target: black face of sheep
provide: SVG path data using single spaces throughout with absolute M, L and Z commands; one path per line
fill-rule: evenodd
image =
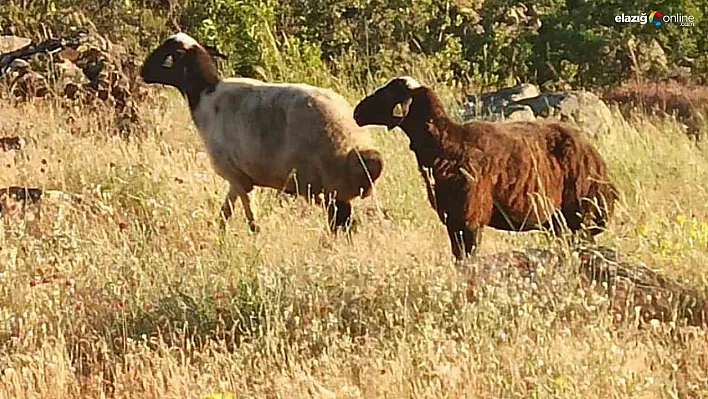
M 166 40 L 146 58 L 141 69 L 141 76 L 147 84 L 162 84 L 172 86 L 179 89 L 181 93 L 187 97 L 191 108 L 195 109 L 199 102 L 200 96 L 203 92 L 209 92 L 218 84 L 219 78 L 214 62 L 208 50 L 189 36 L 183 33 L 177 33 Z M 220 53 L 216 56 L 224 57 Z
M 405 119 L 409 112 L 412 99 L 412 91 L 421 86 L 416 81 L 408 77 L 398 77 L 391 80 L 358 103 L 354 111 L 354 119 L 359 126 L 374 125 L 382 125 L 390 129 L 400 125 Z
M 145 82 L 150 84 L 155 83 L 169 85 L 181 89 L 184 85 L 187 75 L 187 71 L 184 59 L 188 49 L 184 42 L 176 35 L 166 40 L 146 58 L 141 70 L 141 76 Z

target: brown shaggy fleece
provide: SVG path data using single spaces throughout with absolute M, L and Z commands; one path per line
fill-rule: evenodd
M 572 232 L 585 231 L 593 236 L 603 231 L 613 210 L 613 203 L 617 196 L 616 188 L 609 180 L 607 167 L 602 157 L 580 130 L 560 122 L 495 122 L 477 121 L 459 124 L 449 118 L 436 94 L 428 87 L 412 85 L 405 79 L 399 81 L 395 79 L 360 102 L 355 110 L 355 118 L 360 125 L 377 124 L 400 126 L 409 138 L 421 170 L 432 169 L 432 183 L 424 173 L 424 178 L 432 187 L 430 200 L 448 231 L 454 255 L 459 259 L 474 252 L 481 238 L 481 229 L 486 226 L 508 231 L 526 231 L 552 227 L 559 234 L 565 224 Z M 403 104 L 404 116 L 392 116 L 395 104 Z

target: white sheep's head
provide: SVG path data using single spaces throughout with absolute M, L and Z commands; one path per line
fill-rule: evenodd
M 141 69 L 141 76 L 146 83 L 158 83 L 173 86 L 183 91 L 188 78 L 190 66 L 195 71 L 202 73 L 206 72 L 215 75 L 216 71 L 213 61 L 212 56 L 227 58 L 224 54 L 220 53 L 215 47 L 202 45 L 189 35 L 179 32 L 166 39 L 161 45 L 148 55 Z
M 368 95 L 357 104 L 354 111 L 354 118 L 359 126 L 372 125 L 383 125 L 390 129 L 400 125 L 408 115 L 412 101 L 413 91 L 421 87 L 421 84 L 411 77 L 407 76 L 392 78 L 385 84 Z
M 148 55 L 141 69 L 141 76 L 145 82 L 149 84 L 154 83 L 169 85 L 182 90 L 187 77 L 187 66 L 185 60 L 187 56 L 188 52 L 194 52 L 197 48 L 201 47 L 197 41 L 188 35 L 180 32 L 167 38 L 161 45 Z

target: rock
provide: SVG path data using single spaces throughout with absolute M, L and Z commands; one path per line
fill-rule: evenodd
M 693 326 L 704 326 L 708 321 L 708 298 L 698 289 L 670 279 L 638 262 L 628 261 L 609 247 L 593 246 L 576 246 L 571 252 L 537 248 L 529 248 L 522 251 L 506 252 L 481 256 L 471 262 L 458 265 L 458 270 L 468 281 L 467 299 L 473 302 L 478 301 L 481 293 L 489 286 L 514 286 L 527 290 L 532 283 L 537 287 L 531 291 L 553 295 L 557 290 L 556 283 L 564 281 L 576 284 L 585 291 L 594 290 L 602 297 L 610 300 L 608 310 L 615 315 L 615 321 L 632 321 L 636 314 L 647 322 L 655 320 L 662 322 L 678 321 Z
M 107 106 L 115 110 L 116 130 L 125 135 L 143 130 L 135 100 L 147 95 L 143 87 L 140 83 L 139 76 L 141 60 L 122 46 L 114 44 L 97 34 L 92 34 L 87 37 L 82 36 L 78 44 L 73 41 L 71 46 L 66 46 L 52 56 L 55 68 L 48 68 L 43 64 L 37 64 L 43 69 L 34 71 L 28 62 L 15 59 L 3 82 L 9 82 L 10 91 L 16 99 L 25 101 L 33 98 L 56 94 L 70 100 L 73 106 L 77 105 L 92 108 L 103 108 Z M 48 82 L 58 82 L 57 93 L 50 89 Z
M 500 113 L 493 115 L 491 119 L 494 120 L 522 121 L 532 121 L 536 119 L 535 115 L 532 108 L 526 105 L 522 105 L 514 103 L 503 108 Z
M 16 59 L 11 62 L 9 66 L 9 70 L 2 77 L 4 82 L 8 82 L 10 87 L 15 80 L 20 76 L 31 71 L 30 65 L 27 61 L 20 59 Z
M 88 84 L 89 81 L 81 69 L 72 62 L 68 60 L 55 64 L 58 76 L 57 78 L 62 92 L 65 97 L 71 99 L 75 99 L 79 96 L 82 86 Z
M 565 92 L 554 92 L 544 93 L 539 96 L 518 101 L 517 103 L 531 107 L 535 116 L 544 118 L 553 117 L 565 122 L 570 122 L 586 130 L 593 135 L 603 135 L 610 131 L 612 124 L 612 113 L 605 103 L 594 94 L 586 91 L 567 91 Z
M 656 39 L 652 39 L 648 41 L 638 41 L 630 39 L 628 42 L 629 47 L 635 55 L 635 64 L 633 70 L 637 73 L 651 77 L 661 77 L 667 75 L 670 69 L 667 56 L 664 50 Z
M 27 71 L 31 70 L 30 65 L 27 61 L 20 59 L 15 59 L 10 63 L 10 67 L 15 71 L 19 73 L 20 72 Z
M 531 84 L 524 83 L 508 88 L 504 88 L 494 92 L 489 92 L 478 95 L 472 95 L 467 97 L 467 105 L 469 112 L 474 114 L 477 110 L 477 107 L 481 108 L 480 111 L 482 115 L 493 113 L 499 113 L 509 104 L 521 100 L 538 96 L 540 93 L 538 88 Z
M 569 91 L 540 93 L 536 86 L 529 84 L 521 84 L 516 86 L 474 96 L 468 96 L 468 100 L 463 111 L 464 119 L 478 118 L 492 120 L 518 120 L 531 121 L 537 118 L 553 118 L 572 123 L 586 130 L 593 135 L 600 135 L 608 132 L 612 123 L 612 113 L 605 103 L 594 94 L 584 91 Z
M 24 38 L 16 36 L 9 35 L 5 36 L 0 36 L 0 53 L 4 53 L 14 51 L 24 47 L 31 43 L 31 39 Z
M 76 49 L 69 47 L 64 47 L 58 54 L 61 59 L 75 63 L 79 56 L 80 56 L 80 52 Z
M 41 98 L 47 96 L 50 92 L 49 84 L 44 76 L 32 70 L 25 70 L 18 75 L 12 82 L 10 88 L 10 92 L 16 99 L 20 99 L 26 101 L 32 98 Z

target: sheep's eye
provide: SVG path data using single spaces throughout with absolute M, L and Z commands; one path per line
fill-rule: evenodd
M 162 64 L 163 67 L 168 68 L 172 68 L 174 64 L 174 58 L 172 55 L 168 55 L 164 60 Z
M 397 103 L 393 109 L 393 116 L 396 117 L 400 118 L 404 117 L 404 111 L 402 106 L 401 103 Z

